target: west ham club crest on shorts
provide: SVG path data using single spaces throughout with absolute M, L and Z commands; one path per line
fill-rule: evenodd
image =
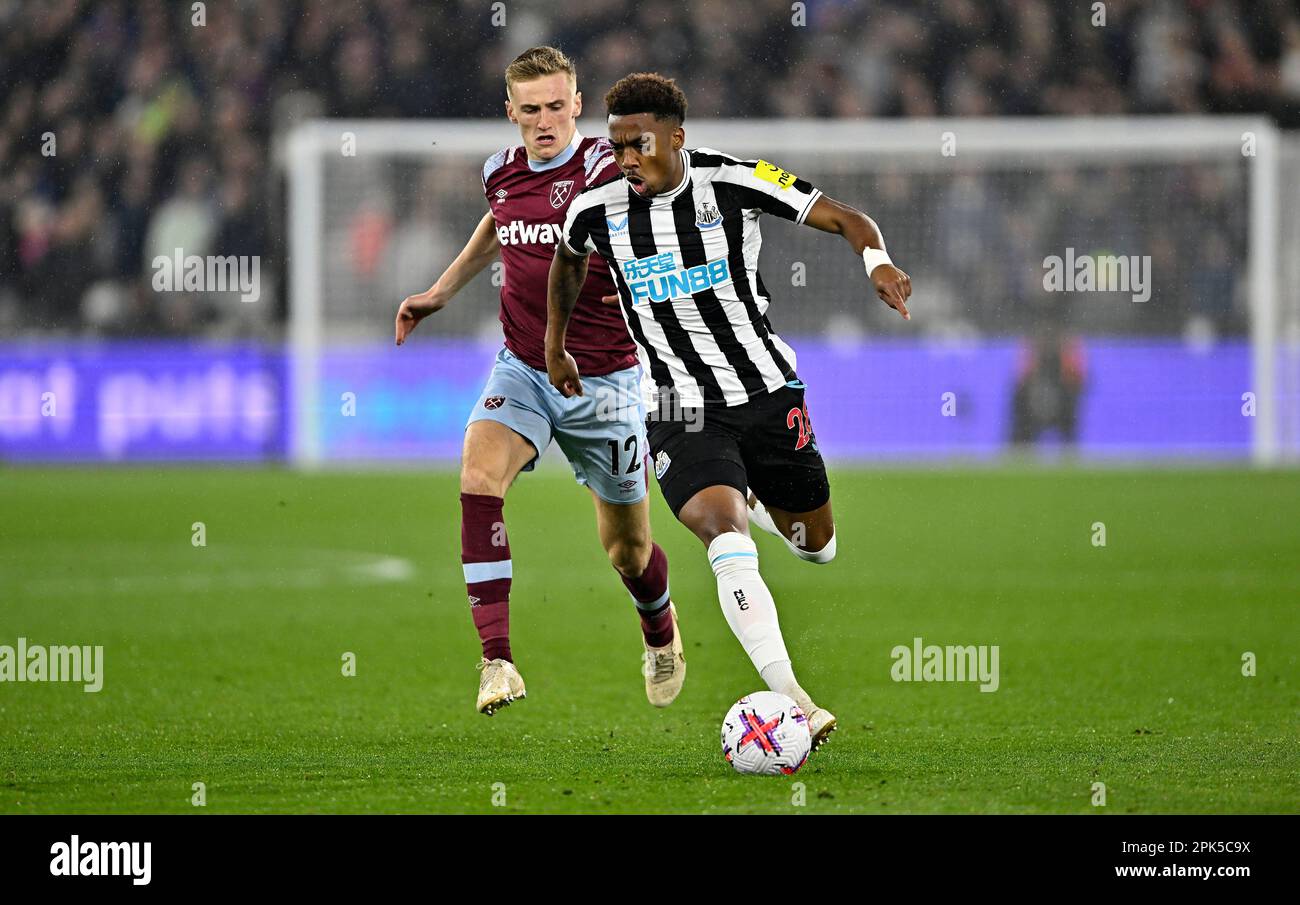
M 574 180 L 563 180 L 554 182 L 551 188 L 550 201 L 553 207 L 558 209 L 564 206 L 570 198 L 574 184 Z
M 500 408 L 505 401 L 506 397 L 498 395 L 496 396 L 490 396 L 484 399 L 484 407 L 489 410 L 494 410 Z

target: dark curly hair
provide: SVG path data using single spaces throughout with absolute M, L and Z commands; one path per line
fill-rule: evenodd
M 608 115 L 618 116 L 645 113 L 653 114 L 657 120 L 674 119 L 679 125 L 686 119 L 687 101 L 684 93 L 673 79 L 651 72 L 642 72 L 628 75 L 616 82 L 604 97 Z

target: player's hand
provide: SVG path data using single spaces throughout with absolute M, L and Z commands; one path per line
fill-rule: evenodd
M 881 300 L 900 313 L 905 320 L 911 320 L 905 303 L 911 294 L 911 281 L 907 274 L 891 264 L 882 263 L 872 270 L 870 277 Z
M 435 299 L 432 289 L 424 292 L 409 296 L 401 303 L 396 318 L 396 345 L 401 346 L 422 319 L 442 308 L 445 302 Z
M 609 295 L 602 296 L 600 300 L 603 303 L 607 305 L 617 305 L 620 301 L 619 295 L 617 293 Z
M 582 396 L 583 392 L 576 362 L 568 351 L 562 351 L 559 356 L 551 354 L 547 355 L 547 371 L 551 384 L 567 398 L 577 395 Z

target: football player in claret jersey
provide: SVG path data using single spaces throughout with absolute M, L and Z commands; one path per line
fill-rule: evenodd
M 643 636 L 643 671 L 647 696 L 654 706 L 665 707 L 676 698 L 686 674 L 683 647 L 669 590 L 667 556 L 652 540 L 648 516 L 647 453 L 640 364 L 620 314 L 599 300 L 615 290 L 604 262 L 594 263 L 577 292 L 570 330 L 570 351 L 595 386 L 588 398 L 566 398 L 548 383 L 544 355 L 547 272 L 568 206 L 582 190 L 620 176 L 607 139 L 582 137 L 575 127 L 582 108 L 573 64 L 557 48 L 536 47 L 522 53 L 506 70 L 507 117 L 519 126 L 524 145 L 503 149 L 486 160 L 482 184 L 489 208 L 462 252 L 428 291 L 405 298 L 396 317 L 396 343 L 400 346 L 420 321 L 441 308 L 500 253 L 504 268 L 500 314 L 506 340 L 466 426 L 461 472 L 462 562 L 472 615 L 483 647 L 477 709 L 488 716 L 526 693 L 509 644 L 509 597 L 513 567 L 503 513 L 504 496 L 519 472 L 529 470 L 554 438 L 568 458 L 578 482 L 592 490 L 599 539 L 636 605 Z
M 795 556 L 814 563 L 830 563 L 836 551 L 828 481 L 796 370 L 794 352 L 773 330 L 766 313 L 770 299 L 757 270 L 761 239 L 758 218 L 766 213 L 842 236 L 861 258 L 877 295 L 906 318 L 911 279 L 890 262 L 878 227 L 865 213 L 831 199 L 786 169 L 762 160 L 741 160 L 708 148 L 685 150 L 686 97 L 673 81 L 654 73 L 636 73 L 617 82 L 606 96 L 609 135 L 623 178 L 584 190 L 570 206 L 549 276 L 546 363 L 552 384 L 568 396 L 587 392 L 583 365 L 569 350 L 568 334 L 590 252 L 598 251 L 615 277 L 619 305 L 660 397 L 650 416 L 649 439 L 660 489 L 673 512 L 706 545 L 725 618 L 769 688 L 792 697 L 806 713 L 815 748 L 835 729 L 836 717 L 816 705 L 796 680 L 770 592 L 759 572 L 757 549 L 749 534 L 747 521 L 782 538 Z

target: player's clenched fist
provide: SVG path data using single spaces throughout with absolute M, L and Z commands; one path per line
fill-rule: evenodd
M 402 303 L 396 317 L 396 345 L 400 346 L 423 318 L 435 312 L 445 305 L 445 300 L 435 297 L 432 289 L 425 292 L 408 296 Z
M 879 297 L 888 305 L 898 311 L 904 319 L 910 320 L 910 315 L 905 304 L 912 292 L 910 277 L 892 264 L 882 263 L 871 271 L 870 276 Z
M 548 352 L 546 359 L 548 375 L 551 384 L 567 398 L 576 395 L 582 397 L 583 393 L 577 365 L 572 355 L 565 351 L 561 351 L 558 355 Z

